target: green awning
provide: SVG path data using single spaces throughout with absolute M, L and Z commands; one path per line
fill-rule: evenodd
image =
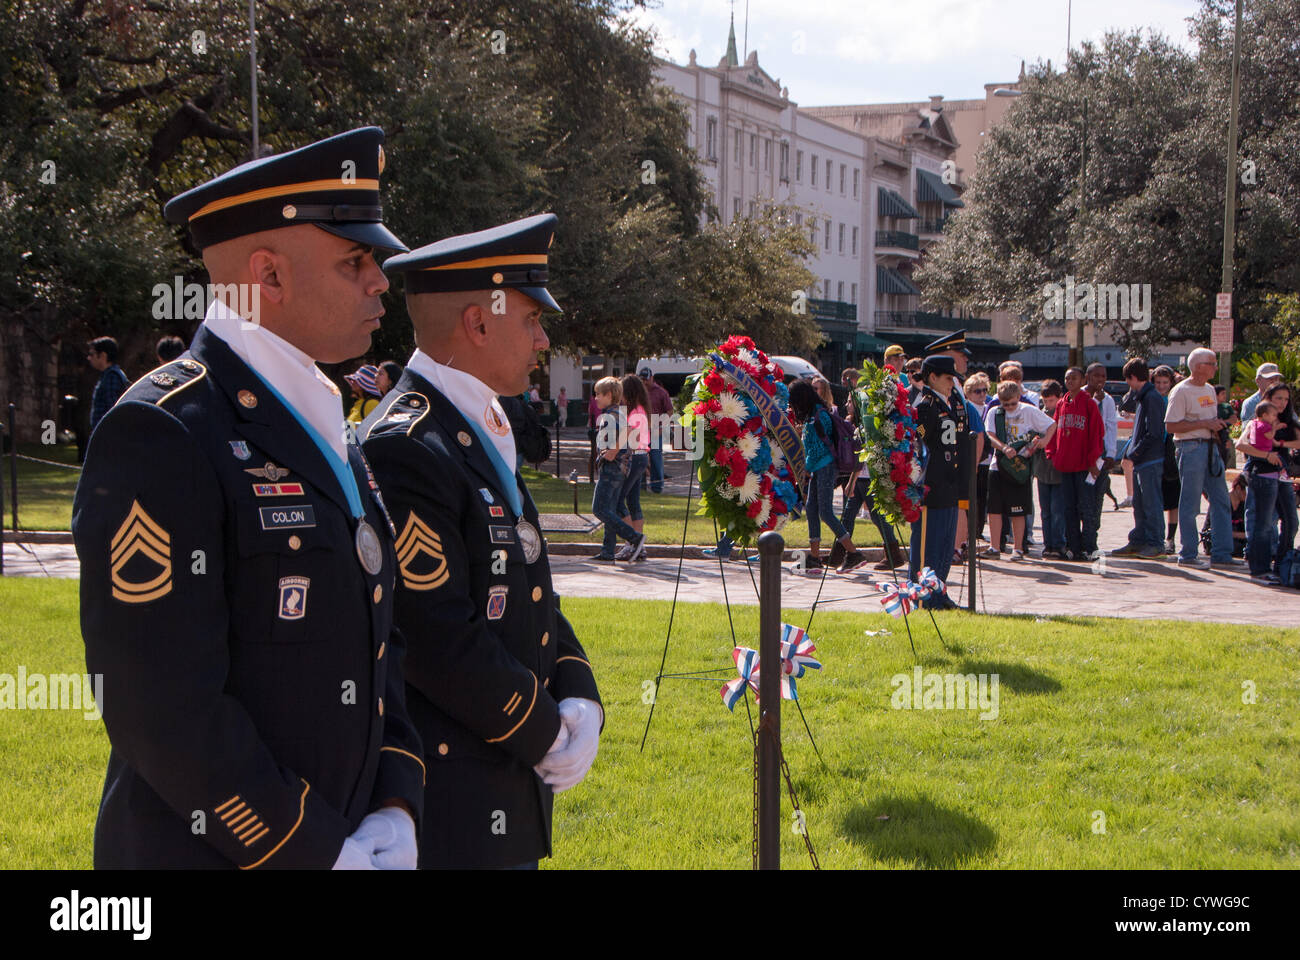
M 857 336 L 855 348 L 858 353 L 882 353 L 895 341 L 883 339 L 867 333 L 859 332 Z
M 921 296 L 921 291 L 906 276 L 895 270 L 877 264 L 877 294 L 894 295 Z
M 938 174 L 923 170 L 917 170 L 918 177 L 917 190 L 918 201 L 922 203 L 940 203 L 949 207 L 964 207 L 964 203 L 951 188 Z
M 878 215 L 882 217 L 895 217 L 915 219 L 919 219 L 919 214 L 899 193 L 882 187 L 878 187 Z

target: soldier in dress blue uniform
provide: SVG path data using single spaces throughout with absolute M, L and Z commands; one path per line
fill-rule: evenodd
M 909 554 L 909 579 L 916 580 L 921 568 L 928 566 L 946 584 L 953 555 L 957 521 L 958 502 L 966 491 L 964 482 L 969 467 L 963 467 L 963 457 L 969 449 L 967 441 L 969 433 L 968 411 L 956 385 L 957 368 L 950 356 L 939 354 L 926 357 L 921 372 L 924 383 L 915 404 L 918 438 L 928 452 L 924 481 L 927 488 L 922 504 L 922 518 L 912 524 Z M 926 608 L 951 610 L 957 606 L 946 593 L 932 594 L 922 602 Z
M 339 393 L 313 361 L 339 362 L 365 353 L 383 310 L 378 299 L 388 284 L 371 251 L 406 249 L 383 225 L 378 201 L 383 132 L 371 126 L 244 165 L 173 199 L 164 210 L 169 222 L 187 225 L 218 291 L 189 351 L 136 382 L 98 425 L 76 494 L 72 527 L 81 566 L 81 616 L 88 670 L 103 677 L 102 712 L 112 747 L 95 833 L 96 867 L 266 868 L 414 868 L 424 775 L 423 749 L 405 708 L 402 641 L 391 616 L 396 568 L 391 526 L 370 470 L 345 428 Z
M 517 470 L 511 427 L 496 397 L 520 394 L 548 341 L 540 322 L 542 310 L 560 310 L 547 288 L 547 254 L 558 219 L 549 213 L 433 244 L 385 261 L 385 270 L 402 274 L 418 346 L 400 381 L 358 431 L 397 528 L 398 582 L 395 617 L 409 644 L 406 671 L 410 712 L 425 745 L 428 776 L 420 851 L 421 867 L 533 867 L 551 852 L 552 795 L 581 781 L 595 757 L 604 716 L 592 668 L 554 594 L 546 549 L 538 530 L 538 512 Z

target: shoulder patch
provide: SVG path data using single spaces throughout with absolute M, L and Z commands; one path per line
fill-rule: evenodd
M 180 391 L 200 381 L 206 376 L 207 370 L 201 363 L 189 358 L 183 358 L 164 364 L 139 379 L 124 392 L 119 402 L 127 400 L 161 405 Z
M 371 427 L 365 439 L 381 436 L 410 435 L 416 424 L 429 412 L 430 404 L 426 396 L 418 392 L 411 391 L 396 396 L 380 418 Z

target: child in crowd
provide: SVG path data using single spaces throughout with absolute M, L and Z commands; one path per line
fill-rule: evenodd
M 648 394 L 641 378 L 633 373 L 621 379 L 622 399 L 627 411 L 627 443 L 630 454 L 627 471 L 619 497 L 617 508 L 621 518 L 639 534 L 643 531 L 644 520 L 640 503 L 641 481 L 648 468 L 650 437 L 648 412 L 649 406 Z M 626 560 L 632 559 L 632 544 L 628 543 L 620 551 L 616 558 Z M 646 560 L 645 551 L 641 549 L 635 559 Z
M 1033 461 L 1035 477 L 1037 481 L 1044 548 L 1043 559 L 1063 559 L 1066 546 L 1063 496 L 1061 492 L 1061 474 L 1053 465 L 1041 448 L 1035 452 Z M 1056 407 L 1064 392 L 1062 385 L 1057 380 L 1048 380 L 1043 383 L 1041 394 L 1043 412 L 1054 419 Z
M 617 538 L 622 537 L 632 548 L 628 559 L 636 559 L 644 550 L 646 537 L 621 519 L 619 503 L 630 457 L 627 447 L 626 427 L 620 422 L 619 407 L 622 401 L 622 388 L 619 380 L 613 377 L 603 377 L 593 386 L 593 398 L 599 413 L 596 424 L 598 477 L 593 495 L 592 512 L 604 525 L 602 551 L 591 559 L 610 564 L 617 559 L 614 550 Z
M 1248 477 L 1249 491 L 1254 501 L 1253 518 L 1255 527 L 1247 532 L 1247 557 L 1252 580 L 1267 584 L 1276 584 L 1281 581 L 1272 572 L 1272 530 L 1277 521 L 1278 482 L 1284 477 L 1283 462 L 1278 451 L 1274 449 L 1273 434 L 1278 422 L 1278 409 L 1269 401 L 1261 401 L 1255 408 L 1255 416 L 1244 428 L 1236 446 L 1239 451 L 1250 458 L 1243 471 Z
M 1165 511 L 1166 523 L 1166 537 L 1164 548 L 1166 554 L 1172 554 L 1176 552 L 1175 538 L 1177 534 L 1178 518 L 1178 507 L 1181 494 L 1181 481 L 1178 473 L 1173 435 L 1166 432 L 1165 439 L 1165 459 L 1162 477 L 1162 500 Z M 1167 402 L 1169 395 L 1179 378 L 1175 370 L 1167 365 L 1160 365 L 1150 375 L 1159 395 Z
M 805 466 L 809 475 L 806 503 L 806 514 L 809 530 L 809 553 L 805 569 L 814 570 L 823 568 L 820 556 L 821 522 L 823 518 L 843 545 L 845 556 L 838 572 L 844 572 L 863 563 L 866 559 L 854 546 L 850 534 L 834 512 L 833 501 L 836 477 L 836 465 L 831 451 L 834 427 L 829 412 L 813 384 L 805 380 L 798 380 L 790 386 L 789 408 L 795 422 L 803 427 L 802 439 L 805 455 Z

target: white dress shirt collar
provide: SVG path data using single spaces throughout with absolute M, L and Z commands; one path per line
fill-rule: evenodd
M 203 324 L 261 377 L 275 388 L 302 418 L 314 428 L 343 462 L 347 462 L 343 407 L 338 389 L 319 369 L 311 357 L 282 338 L 263 327 L 246 321 L 219 299 L 213 299 Z
M 493 389 L 471 374 L 440 363 L 417 348 L 408 362 L 408 368 L 429 381 L 453 404 L 466 420 L 482 430 L 511 472 L 515 472 L 517 461 L 515 446 L 509 420 L 501 406 Z

